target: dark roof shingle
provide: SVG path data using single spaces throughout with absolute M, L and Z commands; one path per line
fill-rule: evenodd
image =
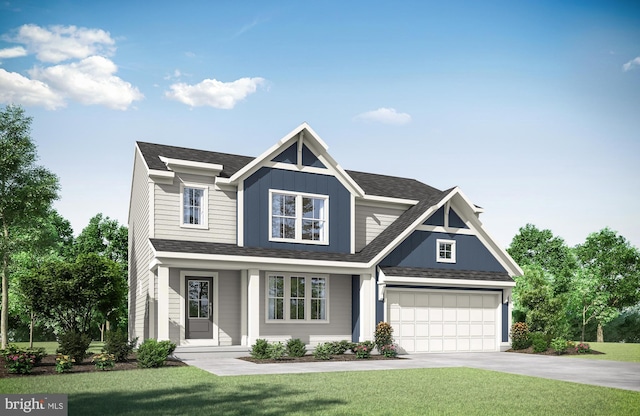
M 500 272 L 465 270 L 442 269 L 401 267 L 381 267 L 381 269 L 386 276 L 407 277 L 432 278 L 462 280 L 474 280 L 508 282 L 514 281 L 507 272 Z

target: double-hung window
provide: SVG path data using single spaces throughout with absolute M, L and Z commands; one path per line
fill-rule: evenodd
M 302 276 L 298 274 L 267 274 L 267 321 L 312 322 L 327 321 L 328 281 L 327 276 Z
M 270 241 L 282 241 L 312 244 L 328 244 L 328 211 L 329 197 L 324 195 L 317 195 L 271 190 L 270 195 L 270 210 L 271 222 Z
M 456 244 L 455 240 L 449 240 L 437 239 L 436 244 L 436 258 L 437 262 L 448 263 L 456 263 Z
M 198 228 L 208 228 L 208 210 L 207 206 L 208 194 L 208 188 L 204 186 L 198 186 L 185 184 L 181 184 L 181 227 Z

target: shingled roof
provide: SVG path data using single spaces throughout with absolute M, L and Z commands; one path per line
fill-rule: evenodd
M 443 279 L 466 280 L 498 281 L 511 282 L 514 281 L 507 272 L 498 272 L 465 270 L 433 269 L 406 267 L 381 267 L 382 272 L 387 276 Z

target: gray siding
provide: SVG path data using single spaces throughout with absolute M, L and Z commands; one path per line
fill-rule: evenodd
M 213 179 L 209 177 L 178 173 L 172 185 L 160 184 L 155 184 L 155 237 L 160 238 L 185 240 L 236 244 L 236 232 L 237 192 L 217 189 L 213 184 Z M 181 228 L 180 208 L 181 204 L 180 195 L 180 182 L 194 183 L 208 186 L 208 229 Z
M 148 309 L 147 305 L 148 299 L 148 280 L 149 272 L 148 267 L 151 257 L 150 245 L 148 241 L 149 235 L 149 181 L 146 167 L 137 150 L 135 153 L 128 227 L 129 235 L 129 272 L 129 334 L 131 338 L 138 337 L 141 343 L 148 335 L 148 319 L 147 315 Z
M 244 241 L 246 246 L 311 251 L 321 251 L 350 253 L 350 222 L 351 202 L 350 193 L 336 178 L 332 176 L 267 168 L 263 167 L 245 180 L 244 205 Z M 329 245 L 322 245 L 269 241 L 271 230 L 269 206 L 269 189 L 325 195 L 329 196 Z
M 241 280 L 239 271 L 220 271 L 218 277 L 218 320 L 219 333 L 219 345 L 241 345 L 241 301 L 240 297 L 241 289 Z
M 404 208 L 394 208 L 386 206 L 374 206 L 367 204 L 360 204 L 356 202 L 355 211 L 356 233 L 356 239 L 355 250 L 359 251 L 372 241 L 387 227 L 392 223 L 404 212 Z
M 477 237 L 472 235 L 451 234 L 422 231 L 415 231 L 406 239 L 381 262 L 380 266 L 392 266 L 449 269 L 458 270 L 470 270 L 502 272 L 506 271 L 498 261 Z M 436 261 L 436 239 L 456 240 L 456 263 L 440 263 Z
M 266 323 L 266 314 L 265 307 L 266 303 L 265 272 L 261 272 L 260 281 L 260 337 L 275 340 L 293 338 L 298 338 L 307 344 L 313 344 L 330 340 L 351 340 L 352 327 L 351 323 L 352 315 L 351 300 L 352 277 L 348 275 L 329 275 L 329 323 L 277 323 Z
M 170 340 L 178 345 L 180 344 L 180 340 L 184 338 L 184 329 L 181 324 L 181 310 L 180 303 L 183 296 L 180 292 L 180 269 L 170 269 L 169 276 L 169 294 L 168 305 L 169 327 L 169 336 Z

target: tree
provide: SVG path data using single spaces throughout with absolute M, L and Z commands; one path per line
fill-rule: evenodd
M 81 333 L 87 333 L 96 316 L 100 314 L 106 316 L 120 305 L 123 294 L 127 291 L 126 283 L 122 281 L 119 272 L 119 267 L 115 262 L 99 255 L 92 253 L 79 255 L 74 262 L 58 260 L 48 262 L 24 279 L 24 286 L 32 288 L 38 286 L 46 295 L 33 302 L 33 306 L 36 312 L 56 322 L 64 332 L 73 331 Z
M 519 302 L 526 315 L 526 322 L 532 332 L 543 332 L 549 341 L 555 337 L 565 337 L 567 330 L 563 298 L 554 295 L 550 275 L 539 266 L 532 265 L 523 267 L 524 274 L 523 277 L 528 285 L 519 292 Z
M 589 235 L 584 244 L 578 245 L 575 250 L 579 263 L 585 272 L 578 281 L 578 290 L 589 291 L 588 297 L 596 302 L 591 310 L 597 325 L 597 342 L 604 342 L 603 325 L 615 318 L 618 313 L 612 313 L 612 310 L 619 312 L 624 308 L 637 304 L 640 300 L 640 252 L 628 242 L 625 238 L 609 228 L 605 228 L 600 231 Z
M 19 242 L 12 237 L 20 229 L 28 229 L 33 227 L 35 219 L 45 216 L 53 200 L 57 199 L 58 183 L 57 177 L 46 169 L 35 164 L 37 159 L 36 148 L 30 136 L 31 118 L 26 116 L 22 107 L 9 105 L 0 114 L 0 246 L 2 289 L 2 299 L 0 325 L 1 348 L 7 348 L 9 302 L 9 267 L 11 255 L 19 249 Z
M 521 267 L 531 265 L 539 266 L 544 271 L 551 274 L 553 278 L 553 287 L 556 294 L 567 292 L 569 290 L 571 278 L 577 267 L 576 259 L 571 250 L 560 236 L 554 236 L 549 229 L 539 230 L 534 224 L 528 224 L 524 227 L 521 227 L 518 234 L 514 237 L 507 251 L 511 256 Z

